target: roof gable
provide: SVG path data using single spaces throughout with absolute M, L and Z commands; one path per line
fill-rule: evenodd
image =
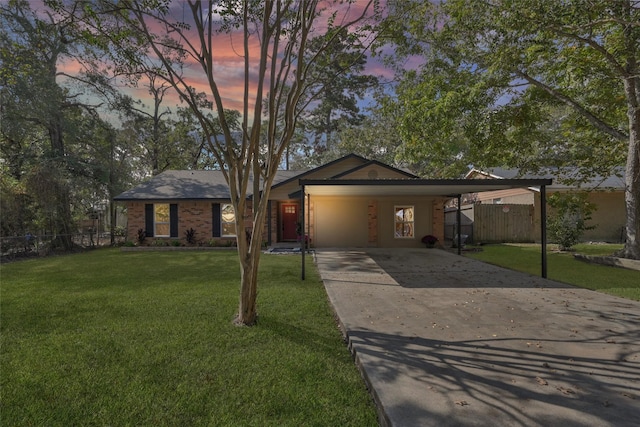
M 342 179 L 346 178 L 351 179 L 362 179 L 366 178 L 373 179 L 386 179 L 419 178 L 419 177 L 406 171 L 396 168 L 376 160 L 367 161 L 367 162 L 333 176 L 331 179 Z
M 274 189 L 292 182 L 296 182 L 300 179 L 307 178 L 331 178 L 339 169 L 339 173 L 350 170 L 354 167 L 354 163 L 361 165 L 371 162 L 369 160 L 361 156 L 352 153 L 317 167 L 301 173 L 277 184 L 271 187 Z

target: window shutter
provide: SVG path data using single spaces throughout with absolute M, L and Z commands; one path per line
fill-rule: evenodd
M 170 204 L 170 237 L 179 237 L 178 226 L 178 205 L 176 204 Z
M 221 205 L 218 203 L 212 203 L 212 218 L 213 232 L 212 237 L 221 237 Z
M 154 237 L 154 204 L 145 204 L 145 232 L 147 237 Z

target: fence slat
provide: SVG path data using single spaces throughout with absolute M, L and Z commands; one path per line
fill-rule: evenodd
M 532 205 L 497 205 L 482 204 L 474 206 L 474 242 L 531 242 L 535 241 L 535 233 L 533 217 L 534 214 Z

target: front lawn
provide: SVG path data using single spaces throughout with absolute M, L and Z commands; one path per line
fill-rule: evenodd
M 112 249 L 79 254 L 18 262 L 0 266 L 0 350 L 1 390 L 0 413 L 2 425 L 69 425 L 292 426 L 377 425 L 375 408 L 333 318 L 324 289 L 314 268 L 310 266 L 306 282 L 300 281 L 299 257 L 263 255 L 258 298 L 259 325 L 249 329 L 231 325 L 238 299 L 239 275 L 235 252 L 122 252 Z
M 554 280 L 630 299 L 640 300 L 640 272 L 626 269 L 587 263 L 575 260 L 572 253 L 558 252 L 553 245 L 549 245 L 547 253 L 548 278 Z M 481 252 L 469 252 L 467 256 L 486 262 L 539 276 L 541 269 L 541 262 L 540 245 L 528 244 L 497 244 L 481 246 Z M 621 245 L 590 244 L 580 244 L 575 247 L 576 252 L 588 255 L 609 256 L 622 247 Z

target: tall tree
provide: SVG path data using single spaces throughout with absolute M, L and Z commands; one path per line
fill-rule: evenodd
M 574 0 L 570 1 L 536 0 L 526 2 L 481 0 L 477 1 L 451 0 L 440 4 L 395 2 L 387 28 L 400 42 L 398 52 L 424 57 L 425 66 L 408 75 L 399 95 L 399 105 L 405 112 L 405 141 L 416 156 L 425 153 L 427 147 L 467 162 L 488 162 L 492 157 L 502 162 L 524 162 L 515 152 L 525 152 L 545 139 L 545 123 L 556 130 L 553 141 L 540 154 L 550 160 L 581 165 L 583 172 L 596 171 L 602 173 L 602 164 L 612 167 L 625 162 L 626 182 L 625 197 L 627 214 L 625 247 L 621 255 L 640 260 L 640 66 L 640 3 L 635 0 Z M 438 138 L 449 144 L 438 144 Z M 425 138 L 430 145 L 422 145 Z
M 34 232 L 39 231 L 54 235 L 53 244 L 68 249 L 73 248 L 72 235 L 77 231 L 75 218 L 85 214 L 80 208 L 87 188 L 101 181 L 99 170 L 107 170 L 107 166 L 96 164 L 97 159 L 108 160 L 98 154 L 97 147 L 102 138 L 94 138 L 105 125 L 98 116 L 97 109 L 107 100 L 112 108 L 124 100 L 111 86 L 108 80 L 86 68 L 80 73 L 67 74 L 65 70 L 65 61 L 83 65 L 82 59 L 94 55 L 94 49 L 75 33 L 75 19 L 71 16 L 64 18 L 42 8 L 32 9 L 32 3 L 22 0 L 10 0 L 0 4 L 0 150 L 2 157 L 14 179 L 21 182 L 18 187 L 30 195 L 34 211 L 31 221 L 20 226 Z
M 49 139 L 48 156 L 50 166 L 63 167 L 66 151 L 63 129 L 64 125 L 63 114 L 68 100 L 67 94 L 57 81 L 57 73 L 60 58 L 69 53 L 69 47 L 64 38 L 61 24 L 51 19 L 39 18 L 26 1 L 12 1 L 0 6 L 2 69 L 3 80 L 10 83 L 2 87 L 3 113 L 3 144 L 16 144 L 15 134 L 6 127 L 16 128 L 15 121 L 23 126 L 39 126 L 46 130 Z M 63 183 L 55 188 L 60 191 L 56 196 L 55 211 L 51 217 L 55 222 L 54 231 L 60 244 L 68 249 L 72 246 L 70 235 L 72 231 L 72 221 L 69 190 Z
M 363 99 L 368 92 L 376 87 L 378 81 L 376 76 L 365 74 L 367 59 L 364 53 L 367 49 L 357 35 L 350 32 L 344 27 L 336 36 L 331 43 L 317 58 L 318 66 L 310 78 L 322 83 L 321 89 L 316 95 L 316 99 L 303 117 L 304 130 L 312 136 L 312 151 L 320 157 L 336 143 L 336 134 L 341 127 L 356 126 L 361 124 L 365 117 L 358 104 L 359 100 Z M 317 39 L 312 41 L 311 50 L 315 49 L 314 43 L 322 44 L 325 40 Z
M 252 326 L 256 321 L 257 275 L 270 189 L 284 152 L 293 135 L 305 102 L 321 89 L 323 83 L 312 78 L 318 59 L 345 28 L 352 32 L 360 30 L 359 24 L 371 14 L 373 2 L 367 2 L 363 10 L 355 10 L 349 1 L 321 2 L 312 0 L 220 1 L 190 1 L 177 3 L 183 9 L 174 15 L 171 2 L 158 0 L 141 3 L 126 1 L 98 1 L 80 10 L 73 7 L 74 3 L 57 2 L 56 9 L 62 15 L 74 13 L 85 21 L 84 32 L 109 47 L 110 58 L 117 68 L 125 68 L 132 73 L 154 72 L 169 83 L 198 118 L 210 147 L 228 182 L 236 220 L 237 242 L 241 276 L 239 309 L 235 323 Z M 218 48 L 229 42 L 241 47 L 242 68 L 237 71 L 243 78 L 241 133 L 233 133 L 226 110 L 221 78 L 217 70 Z M 207 83 L 208 96 L 212 99 L 221 134 L 192 87 L 194 69 Z M 267 124 L 266 139 L 261 139 L 263 119 Z M 252 227 L 246 228 L 246 219 L 251 219 Z

